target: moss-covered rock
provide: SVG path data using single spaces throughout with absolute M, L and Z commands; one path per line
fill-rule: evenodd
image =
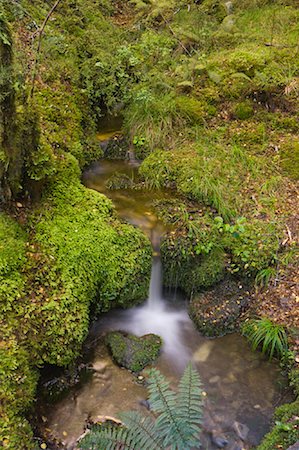
M 162 341 L 160 337 L 154 334 L 148 334 L 141 337 L 137 337 L 133 335 L 121 332 L 110 332 L 106 337 L 106 342 L 111 352 L 114 359 L 119 365 L 128 369 L 134 372 L 139 372 L 146 366 L 156 360 L 160 352 L 162 344 Z
M 0 335 L 0 357 L 1 405 L 0 437 L 8 449 L 23 448 L 19 441 L 24 440 L 25 448 L 31 448 L 29 426 L 22 416 L 34 400 L 37 378 L 35 367 L 45 362 L 62 366 L 71 363 L 78 354 L 88 330 L 90 310 L 105 311 L 117 305 L 127 307 L 146 298 L 150 279 L 152 249 L 149 241 L 139 230 L 118 220 L 111 201 L 101 194 L 87 189 L 80 184 L 78 163 L 72 155 L 66 154 L 57 163 L 57 172 L 50 182 L 39 207 L 30 214 L 29 222 L 30 237 L 16 222 L 5 215 L 0 215 L 0 299 L 1 306 L 0 319 L 1 330 Z M 19 435 L 16 424 L 20 426 Z
M 280 449 L 287 450 L 291 446 L 296 443 L 299 439 L 299 400 L 297 400 L 293 403 L 283 405 L 276 409 L 274 416 L 275 424 L 273 428 L 264 438 L 262 442 L 258 447 L 258 450 L 267 450 Z
M 226 267 L 226 255 L 222 247 L 216 245 L 217 236 L 207 232 L 207 234 L 202 230 L 200 235 L 196 233 L 194 236 L 190 230 L 188 234 L 171 232 L 164 237 L 161 243 L 161 255 L 163 267 L 163 277 L 164 285 L 171 287 L 180 287 L 189 295 L 208 288 L 212 286 L 224 278 Z M 196 226 L 195 221 L 192 221 L 192 226 Z
M 129 145 L 128 140 L 122 135 L 118 135 L 113 137 L 107 141 L 101 143 L 101 145 L 104 151 L 104 157 L 108 159 L 119 159 L 123 160 L 127 158 L 128 157 Z
M 105 184 L 107 188 L 111 190 L 128 189 L 133 187 L 134 183 L 132 179 L 127 175 L 123 173 L 119 173 L 117 172 L 108 179 Z
M 225 266 L 226 254 L 221 250 L 215 249 L 207 255 L 203 256 L 197 261 L 192 261 L 183 268 L 179 276 L 181 280 L 180 285 L 185 292 L 191 294 L 200 290 L 208 288 L 216 284 L 224 278 L 226 265 Z
M 232 279 L 227 279 L 222 283 L 207 292 L 199 294 L 192 298 L 190 305 L 189 312 L 190 316 L 194 322 L 199 331 L 206 336 L 214 337 L 215 336 L 221 336 L 235 331 L 238 325 L 237 321 L 241 313 L 247 305 L 250 297 L 250 292 L 239 282 Z

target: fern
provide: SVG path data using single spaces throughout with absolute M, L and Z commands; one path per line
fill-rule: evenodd
M 189 450 L 200 446 L 199 436 L 202 413 L 202 403 L 201 386 L 198 374 L 189 363 L 179 383 L 178 395 L 170 389 L 169 383 L 161 373 L 155 369 L 149 371 L 148 387 L 149 393 L 149 401 L 153 412 L 158 414 L 156 418 L 144 417 L 138 412 L 126 412 L 118 414 L 123 424 L 120 426 L 100 426 L 88 433 L 79 443 L 79 448 L 83 450 L 163 450 L 167 449 L 178 450 Z

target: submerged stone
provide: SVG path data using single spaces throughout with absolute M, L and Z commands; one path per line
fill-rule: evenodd
M 154 334 L 148 334 L 141 337 L 138 337 L 134 335 L 119 331 L 111 332 L 106 336 L 106 343 L 110 350 L 114 359 L 117 364 L 134 372 L 139 372 L 146 366 L 155 360 L 159 355 L 162 344 L 162 339 L 158 336 Z

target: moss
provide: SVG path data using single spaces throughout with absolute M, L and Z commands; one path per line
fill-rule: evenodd
M 232 257 L 231 266 L 231 270 L 247 276 L 255 276 L 257 272 L 268 267 L 276 261 L 279 248 L 279 242 L 278 238 L 280 231 L 280 227 L 274 223 L 268 223 L 261 220 L 255 219 L 245 225 L 244 231 L 239 237 L 235 238 L 232 236 L 230 244 Z
M 299 145 L 298 141 L 294 138 L 295 139 L 290 139 L 283 142 L 281 146 L 280 153 L 281 165 L 283 170 L 286 175 L 295 180 L 299 180 Z
M 281 449 L 286 450 L 292 445 L 296 443 L 299 439 L 299 402 L 298 400 L 293 403 L 283 405 L 276 409 L 274 416 L 275 424 L 271 432 L 267 434 L 264 438 L 262 442 L 258 447 L 258 450 L 266 450 Z
M 220 248 L 214 247 L 215 241 L 215 237 L 209 241 L 209 237 L 205 236 L 194 238 L 173 233 L 169 233 L 163 240 L 161 244 L 161 255 L 163 266 L 163 277 L 165 286 L 177 287 L 181 288 L 189 295 L 212 286 L 224 278 L 226 263 L 225 265 L 226 257 L 224 251 Z
M 88 330 L 90 310 L 105 311 L 117 305 L 127 307 L 146 298 L 148 290 L 151 266 L 151 247 L 149 241 L 140 231 L 129 225 L 121 223 L 116 216 L 111 202 L 104 196 L 85 188 L 80 184 L 78 163 L 72 155 L 67 154 L 57 161 L 57 172 L 49 184 L 39 208 L 30 216 L 30 246 L 28 240 L 28 235 L 13 221 L 6 216 L 0 215 L 0 237 L 5 235 L 6 245 L 0 246 L 1 326 L 0 353 L 5 351 L 0 363 L 1 393 L 1 403 L 3 420 L 1 434 L 8 448 L 22 448 L 13 444 L 19 441 L 13 421 L 24 424 L 24 433 L 29 427 L 21 416 L 31 404 L 34 397 L 37 378 L 35 367 L 46 362 L 58 365 L 67 365 L 77 356 Z
M 32 403 L 37 381 L 37 374 L 30 361 L 30 354 L 25 344 L 19 341 L 22 334 L 22 323 L 21 318 L 26 312 L 22 296 L 25 290 L 25 281 L 21 271 L 26 259 L 26 234 L 16 222 L 2 213 L 0 217 L 0 251 L 0 302 L 1 306 L 0 319 L 0 382 L 1 386 L 0 395 L 0 445 L 10 449 L 20 448 L 24 445 L 31 449 L 30 439 L 32 435 L 29 425 L 21 415 L 26 412 Z
M 235 107 L 233 113 L 236 118 L 241 120 L 245 120 L 248 119 L 253 116 L 254 112 L 253 108 L 249 103 L 243 102 L 242 103 L 238 103 Z
M 110 332 L 106 338 L 106 343 L 110 349 L 113 357 L 118 364 L 134 372 L 138 372 L 140 371 L 149 364 L 156 360 L 160 352 L 162 341 L 159 336 L 152 334 L 148 334 L 141 337 L 137 337 L 133 335 L 127 334 L 120 332 Z
M 128 175 L 121 173 L 116 173 L 108 179 L 105 184 L 108 189 L 113 190 L 124 189 L 128 189 L 133 187 L 133 180 Z
M 68 364 L 76 354 L 87 332 L 88 326 L 89 308 L 92 302 L 97 312 L 106 311 L 117 305 L 127 307 L 145 298 L 148 290 L 151 264 L 151 248 L 149 242 L 141 232 L 128 225 L 120 223 L 114 215 L 112 203 L 102 195 L 80 186 L 79 179 L 75 180 L 76 173 L 70 156 L 67 157 L 72 163 L 68 166 L 65 158 L 61 163 L 66 167 L 55 180 L 47 197 L 33 218 L 35 229 L 35 242 L 42 250 L 46 257 L 47 276 L 45 280 L 49 291 L 43 305 L 43 323 L 38 324 L 44 337 L 44 360 L 54 364 Z M 38 224 L 34 221 L 39 217 Z M 72 176 L 73 183 L 69 184 Z

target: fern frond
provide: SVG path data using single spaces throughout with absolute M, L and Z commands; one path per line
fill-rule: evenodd
M 201 424 L 202 412 L 202 406 L 203 402 L 202 395 L 201 384 L 199 376 L 196 370 L 193 369 L 190 362 L 186 368 L 182 377 L 179 384 L 179 390 L 177 398 L 177 408 L 179 413 L 182 417 L 187 419 L 188 423 L 197 424 Z
M 97 430 L 93 430 L 89 433 L 79 442 L 78 447 L 82 450 L 141 450 L 131 445 L 133 444 L 129 430 L 121 426 L 109 426 L 107 427 L 102 427 Z
M 133 411 L 119 413 L 119 417 L 127 428 L 129 429 L 132 435 L 132 439 L 134 442 L 135 448 L 145 450 L 163 450 L 162 442 L 155 428 L 155 424 L 151 417 L 143 417 L 140 413 Z
M 189 450 L 197 444 L 199 445 L 199 440 L 195 441 L 194 437 L 195 433 L 195 423 L 188 424 L 188 417 L 185 417 L 179 412 L 175 393 L 169 388 L 169 384 L 161 373 L 157 369 L 152 369 L 149 373 L 149 384 L 148 389 L 150 393 L 149 400 L 153 411 L 160 413 L 155 423 L 156 430 L 163 438 L 163 444 L 165 448 L 169 447 L 174 450 Z

